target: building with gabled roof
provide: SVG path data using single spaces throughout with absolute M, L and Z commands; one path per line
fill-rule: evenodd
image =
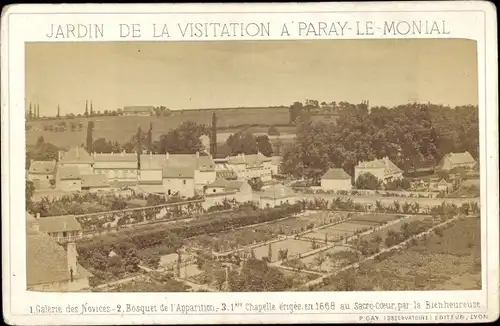
M 81 191 L 81 181 L 80 170 L 78 166 L 72 165 L 68 166 L 59 166 L 57 170 L 56 178 L 56 182 L 57 188 L 63 191 Z
M 109 183 L 105 174 L 90 174 L 88 175 L 81 175 L 81 186 L 82 190 L 93 192 L 107 190 L 111 189 L 110 188 L 110 183 Z
M 166 195 L 169 196 L 173 195 L 177 193 L 182 197 L 190 198 L 195 195 L 195 171 L 192 167 L 178 166 L 173 166 L 167 165 L 162 168 L 162 182 Z
M 272 179 L 272 158 L 266 156 L 259 152 L 260 153 L 254 154 L 241 154 L 233 156 L 229 156 L 225 161 L 225 165 L 230 169 L 234 171 L 239 179 L 246 180 L 250 180 L 254 178 L 259 178 L 263 181 L 267 181 Z
M 73 166 L 78 168 L 81 174 L 90 174 L 94 173 L 93 169 L 94 159 L 86 150 L 86 149 L 80 146 L 76 146 L 71 148 L 67 151 L 59 151 L 58 164 L 59 167 L 69 167 Z
M 376 177 L 382 182 L 387 182 L 403 178 L 403 171 L 391 161 L 388 157 L 385 157 L 381 159 L 377 159 L 370 161 L 360 161 L 355 167 L 355 180 L 357 180 L 361 174 L 370 173 Z
M 125 106 L 123 109 L 122 114 L 125 116 L 149 116 L 153 114 L 155 109 L 154 106 Z
M 475 168 L 476 164 L 475 160 L 470 153 L 466 151 L 461 153 L 449 153 L 444 156 L 438 165 L 438 169 L 448 171 L 457 168 L 462 168 L 471 170 Z
M 95 174 L 105 174 L 110 184 L 120 183 L 124 183 L 133 185 L 137 184 L 138 176 L 138 161 L 136 153 L 127 153 L 123 151 L 119 153 L 93 153 L 92 155 L 94 159 L 94 170 Z
M 321 181 L 321 188 L 326 191 L 331 190 L 352 190 L 352 183 L 351 176 L 341 168 L 331 168 L 322 176 Z
M 53 182 L 54 182 L 55 178 L 57 164 L 55 160 L 51 161 L 36 161 L 32 160 L 29 167 L 27 175 L 27 179 L 33 182 L 35 189 L 47 189 L 51 187 Z
M 295 204 L 296 200 L 296 195 L 294 191 L 289 187 L 281 184 L 277 184 L 269 187 L 265 190 L 264 190 L 260 196 L 260 208 L 270 208 L 280 206 L 286 204 Z
M 26 213 L 27 224 L 26 235 L 26 283 L 28 291 L 66 292 L 71 291 L 84 291 L 89 289 L 89 279 L 92 275 L 77 262 L 77 255 L 76 244 L 72 242 L 66 244 L 66 250 L 60 245 L 50 236 L 40 230 L 38 220 L 28 213 Z
M 82 228 L 80 224 L 77 220 L 74 215 L 67 215 L 63 216 L 58 216 L 42 217 L 37 220 L 39 227 L 39 231 L 47 234 L 52 237 L 55 241 L 59 243 L 70 242 L 75 241 L 82 238 L 83 233 Z

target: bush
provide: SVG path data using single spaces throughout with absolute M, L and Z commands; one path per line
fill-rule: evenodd
M 360 175 L 359 175 L 356 181 L 355 185 L 357 189 L 361 189 L 376 190 L 380 188 L 381 184 L 380 180 L 372 174 L 370 173 L 364 173 Z

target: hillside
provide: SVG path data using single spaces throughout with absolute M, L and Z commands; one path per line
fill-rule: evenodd
M 39 137 L 43 136 L 45 141 L 60 147 L 66 148 L 81 144 L 85 141 L 87 122 L 91 120 L 95 122 L 94 139 L 103 138 L 121 143 L 128 141 L 140 126 L 143 131 L 149 129 L 149 125 L 153 122 L 153 138 L 157 139 L 161 135 L 189 120 L 200 124 L 211 125 L 212 113 L 216 111 L 218 128 L 220 132 L 234 132 L 240 130 L 242 125 L 262 125 L 262 127 L 252 127 L 252 132 L 267 132 L 267 126 L 274 125 L 286 126 L 289 122 L 289 108 L 233 108 L 231 109 L 216 109 L 175 111 L 170 115 L 165 117 L 147 116 L 103 116 L 91 118 L 78 117 L 73 119 L 49 120 L 30 121 L 26 123 L 32 128 L 26 132 L 26 142 L 28 146 L 35 144 Z M 63 132 L 50 131 L 44 130 L 44 125 L 55 125 L 64 120 L 67 124 L 76 123 L 77 125 L 81 122 L 84 127 L 80 130 L 71 131 L 69 127 Z M 295 127 L 282 127 L 281 133 L 292 132 Z

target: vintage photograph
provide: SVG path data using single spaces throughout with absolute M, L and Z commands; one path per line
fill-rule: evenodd
M 477 42 L 463 39 L 360 39 L 338 40 L 154 42 L 89 42 L 25 43 L 26 178 L 26 288 L 31 291 L 66 292 L 208 292 L 481 290 L 481 240 Z

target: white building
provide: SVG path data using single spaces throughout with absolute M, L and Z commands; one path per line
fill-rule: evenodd
M 105 174 L 91 174 L 89 175 L 81 175 L 81 189 L 86 191 L 93 192 L 107 191 L 110 190 L 110 185 Z
M 440 162 L 438 166 L 438 170 L 444 170 L 448 171 L 457 168 L 473 169 L 477 163 L 469 152 L 464 152 L 462 153 L 449 153 L 444 156 Z
M 256 154 L 248 154 L 250 155 L 242 154 L 228 157 L 226 163 L 227 168 L 235 172 L 238 179 L 245 180 L 250 180 L 254 178 L 259 178 L 263 181 L 268 181 L 272 179 L 272 159 L 269 157 L 267 157 L 260 153 Z
M 69 166 L 61 166 L 57 169 L 56 178 L 56 184 L 58 189 L 62 191 L 72 192 L 81 190 L 81 182 L 80 171 L 78 167 L 79 166 L 71 165 Z
M 383 158 L 365 162 L 366 161 L 360 161 L 356 167 L 355 165 L 355 180 L 357 180 L 359 176 L 365 173 L 371 173 L 381 181 L 384 182 L 392 181 L 394 180 L 403 178 L 403 171 L 392 162 L 387 156 Z
M 199 193 L 203 193 L 203 188 L 216 180 L 216 172 L 214 160 L 211 155 L 201 155 L 198 152 L 194 154 L 165 154 L 166 161 L 164 166 L 168 168 L 163 170 L 165 171 L 169 168 L 177 168 L 188 169 L 192 171 L 195 184 L 195 191 Z
M 280 166 L 281 164 L 281 160 L 282 160 L 281 156 L 272 156 L 271 159 L 271 172 L 272 176 L 281 174 Z
M 122 153 L 93 153 L 94 167 L 95 174 L 105 174 L 112 187 L 120 187 L 126 185 L 136 185 L 138 181 L 138 169 L 137 154 L 121 152 Z
M 280 206 L 286 204 L 295 204 L 296 200 L 296 195 L 294 191 L 289 187 L 279 184 L 280 185 L 275 185 L 266 189 L 260 196 L 260 208 L 270 208 Z
M 51 187 L 53 182 L 55 182 L 50 180 L 55 180 L 56 168 L 56 161 L 34 161 L 32 160 L 29 168 L 27 177 L 29 181 L 33 182 L 35 189 L 47 189 Z
M 245 181 L 241 180 L 231 180 L 217 179 L 212 183 L 206 186 L 205 193 L 205 201 L 203 204 L 204 208 L 207 209 L 213 206 L 223 204 L 225 200 L 234 201 L 241 203 L 251 202 L 253 199 L 253 195 L 251 186 Z
M 169 196 L 173 195 L 177 193 L 182 197 L 190 198 L 195 195 L 195 172 L 191 167 L 187 167 L 163 166 L 163 178 L 162 182 L 165 194 Z
M 93 169 L 94 159 L 83 147 L 77 146 L 70 149 L 69 151 L 65 152 L 59 151 L 58 166 L 61 167 L 77 167 L 81 175 L 86 174 L 92 174 L 94 173 Z
M 82 228 L 80 224 L 73 215 L 67 215 L 65 216 L 58 216 L 37 218 L 38 228 L 39 231 L 47 234 L 53 238 L 56 242 L 60 243 L 73 242 L 82 238 L 83 234 Z
M 151 116 L 154 112 L 154 107 L 152 106 L 125 106 L 122 112 L 123 116 Z
M 331 168 L 322 176 L 321 181 L 321 188 L 326 191 L 331 190 L 352 190 L 352 184 L 351 177 L 343 169 L 337 168 Z
M 67 248 L 66 250 L 54 240 L 54 238 L 42 232 L 39 227 L 38 222 L 31 214 L 27 213 L 26 262 L 26 281 L 28 291 L 43 291 L 52 292 L 81 291 L 89 288 L 89 279 L 92 275 L 77 262 L 77 254 L 76 245 L 73 241 L 66 244 Z

